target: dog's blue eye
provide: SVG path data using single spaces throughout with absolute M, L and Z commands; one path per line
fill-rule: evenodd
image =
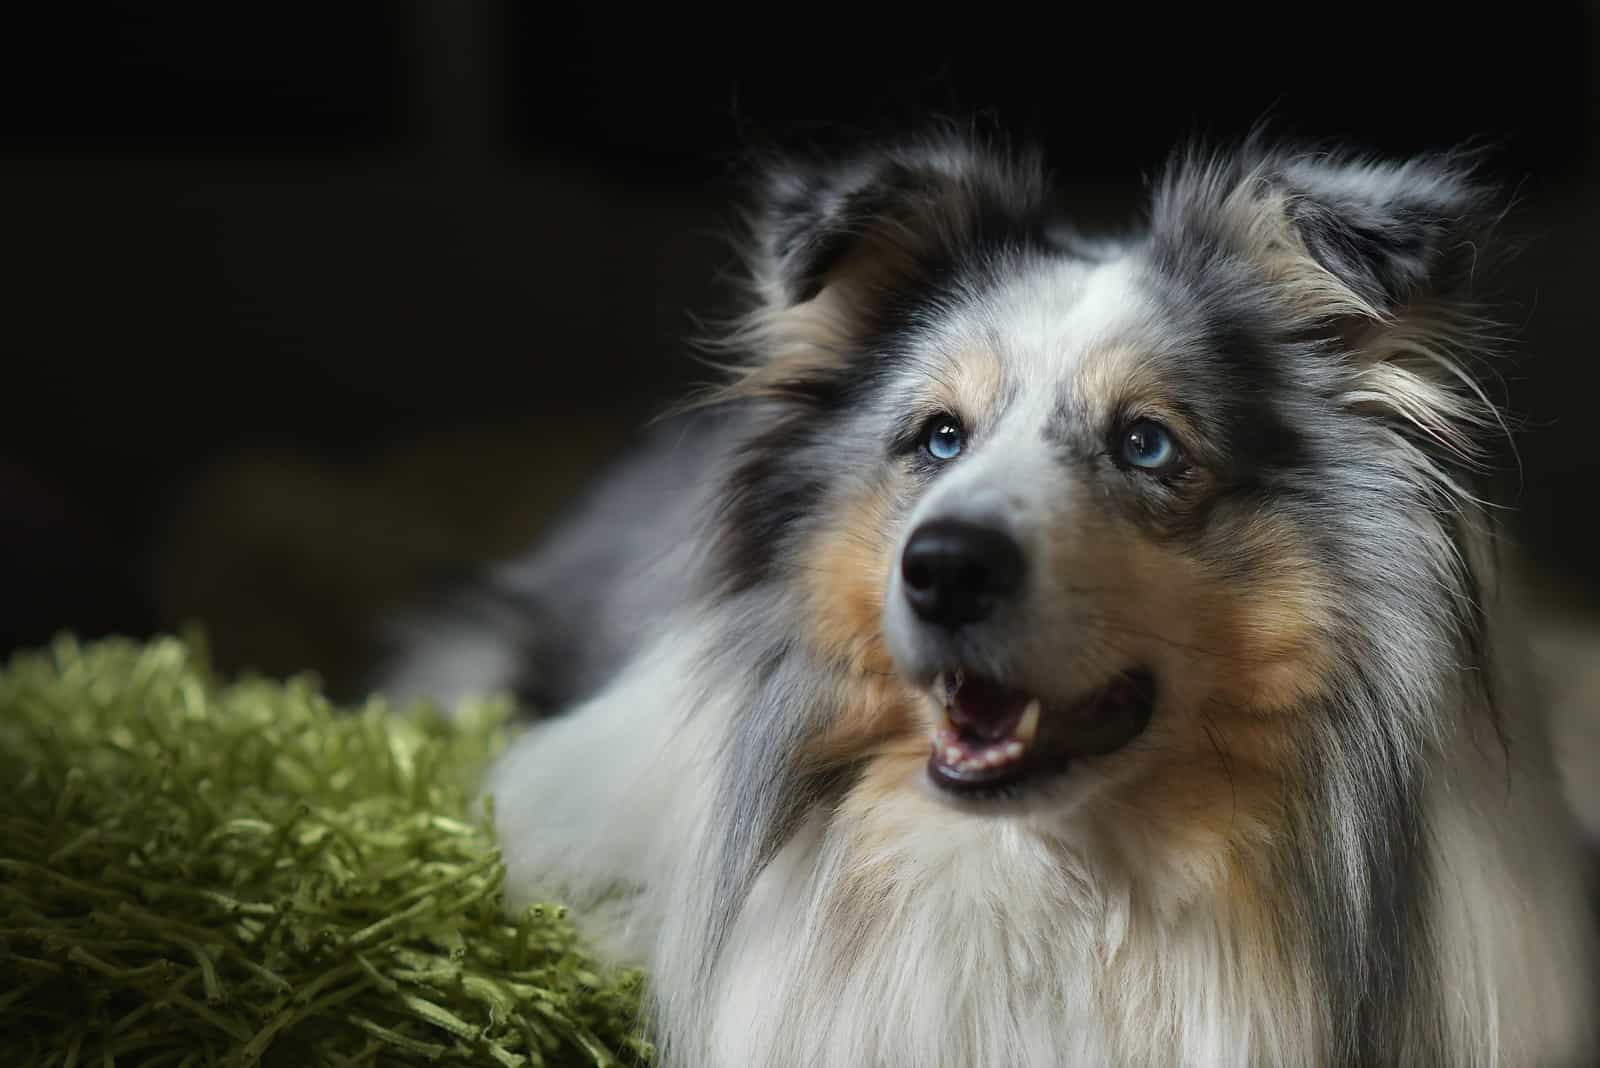
M 965 433 L 959 421 L 952 416 L 944 415 L 931 420 L 925 432 L 924 447 L 928 454 L 937 460 L 946 461 L 953 459 L 963 451 L 965 440 Z
M 1176 458 L 1177 449 L 1170 433 L 1158 423 L 1143 418 L 1129 426 L 1123 437 L 1122 454 L 1127 463 L 1135 467 L 1148 470 L 1159 469 L 1168 465 Z

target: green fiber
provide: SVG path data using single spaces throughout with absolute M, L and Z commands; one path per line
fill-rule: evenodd
M 513 918 L 500 911 L 503 868 L 492 833 L 469 807 L 477 774 L 504 743 L 509 708 L 503 701 L 468 704 L 453 721 L 426 707 L 397 717 L 379 700 L 351 710 L 330 705 L 312 679 L 220 681 L 212 675 L 197 641 L 78 643 L 62 638 L 47 650 L 17 656 L 0 678 L 0 1066 L 100 1066 L 607 1065 L 648 1062 L 652 1050 L 637 1026 L 640 974 L 605 970 L 587 956 L 563 908 L 545 905 Z

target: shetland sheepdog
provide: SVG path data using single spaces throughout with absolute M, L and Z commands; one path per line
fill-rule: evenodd
M 1484 469 L 1503 429 L 1482 377 L 1495 333 L 1472 291 L 1503 205 L 1461 154 L 1389 161 L 1249 139 L 1235 148 L 1180 151 L 1152 186 L 1143 220 L 1125 233 L 1093 238 L 1074 228 L 1039 154 L 953 129 L 828 159 L 783 159 L 767 168 L 748 218 L 749 311 L 718 338 L 725 378 L 668 419 L 526 559 L 502 567 L 419 630 L 385 684 L 394 693 L 514 690 L 548 717 L 519 737 L 488 776 L 515 904 L 552 897 L 572 904 L 605 955 L 648 968 L 650 1023 L 666 1066 L 1571 1065 L 1594 1059 L 1600 1003 L 1587 853 L 1558 783 L 1545 709 L 1526 667 L 1519 600 L 1504 571 Z

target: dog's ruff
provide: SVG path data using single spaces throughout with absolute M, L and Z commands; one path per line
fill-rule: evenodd
M 667 1066 L 1578 1065 L 1595 1054 L 1595 942 L 1582 845 L 1556 785 L 1541 700 L 1521 667 L 1519 608 L 1495 567 L 1495 536 L 1474 479 L 1498 421 L 1473 378 L 1487 332 L 1467 302 L 1494 205 L 1458 159 L 1393 164 L 1248 145 L 1229 155 L 1183 154 L 1156 187 L 1148 226 L 1124 238 L 1088 241 L 1065 227 L 1038 161 L 950 134 L 826 164 L 771 167 L 751 240 L 753 311 L 723 342 L 736 355 L 727 387 L 664 428 L 534 556 L 503 570 L 406 649 L 402 677 L 412 690 L 515 688 L 557 715 L 517 741 L 489 779 L 516 902 L 554 894 L 580 908 L 599 946 L 650 969 L 655 1028 Z M 928 753 L 956 679 L 978 675 L 1043 702 L 1040 737 L 1065 736 L 992 797 L 934 784 Z M 909 535 L 932 521 L 983 526 L 1017 546 L 1026 568 L 1005 601 L 954 621 L 911 596 L 901 563 Z M 1076 747 L 1063 710 L 1134 668 L 1153 680 L 1150 712 L 1108 751 Z M 1178 457 L 1148 471 L 1125 443 L 1141 419 L 1170 431 Z M 932 457 L 925 428 L 938 424 L 950 443 Z

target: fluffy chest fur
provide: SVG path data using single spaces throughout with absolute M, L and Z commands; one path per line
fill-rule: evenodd
M 1215 1064 L 1302 1063 L 1325 1039 L 1308 980 L 1272 941 L 1271 926 L 1235 901 L 1207 899 L 1162 919 L 1125 870 L 1087 863 L 1066 845 L 1048 843 L 1010 826 L 923 824 L 888 850 L 867 845 L 908 813 L 867 813 L 823 826 L 818 816 L 784 849 L 758 880 L 734 930 L 715 1011 L 714 1060 L 718 1064 L 913 1065 Z

